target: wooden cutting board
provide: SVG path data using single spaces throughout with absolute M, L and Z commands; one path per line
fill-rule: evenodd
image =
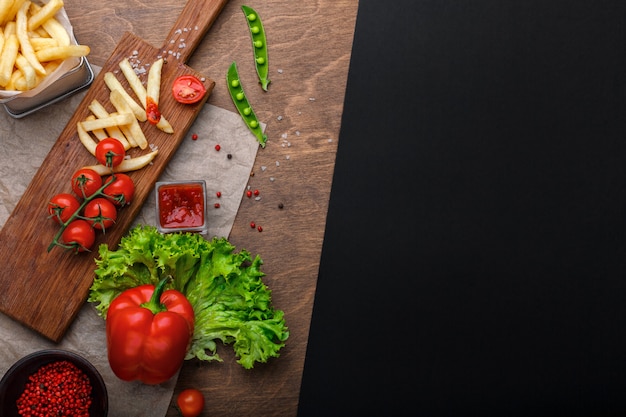
M 86 300 L 93 279 L 98 246 L 103 242 L 115 249 L 122 236 L 126 234 L 158 178 L 174 154 L 205 103 L 215 84 L 213 80 L 194 71 L 185 64 L 223 8 L 228 0 L 189 0 L 160 48 L 154 47 L 131 33 L 125 33 L 49 153 L 0 232 L 0 311 L 56 343 L 60 341 Z M 47 203 L 54 194 L 71 191 L 70 180 L 76 169 L 96 162 L 79 141 L 76 131 L 76 123 L 86 118 L 90 113 L 88 106 L 95 98 L 111 112 L 116 111 L 109 101 L 109 91 L 102 77 L 108 71 L 113 72 L 124 86 L 128 84 L 119 70 L 118 63 L 126 57 L 140 67 L 153 62 L 161 56 L 168 60 L 163 66 L 159 109 L 174 128 L 174 134 L 167 134 L 147 122 L 140 123 L 149 143 L 157 146 L 159 151 L 152 165 L 128 174 L 135 181 L 136 191 L 132 203 L 120 210 L 116 224 L 104 234 L 98 233 L 93 252 L 76 254 L 59 247 L 46 251 L 59 227 L 47 215 Z M 193 74 L 206 81 L 207 94 L 201 103 L 194 105 L 183 105 L 175 101 L 170 93 L 173 80 L 181 74 Z M 134 149 L 129 152 L 132 157 L 149 152 L 149 148 L 145 150 Z M 145 82 L 147 74 L 141 77 Z

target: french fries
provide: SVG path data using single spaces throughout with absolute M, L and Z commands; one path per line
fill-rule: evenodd
M 42 5 L 30 0 L 0 0 L 0 57 L 0 90 L 13 91 L 24 91 L 32 89 L 38 85 L 65 60 L 72 57 L 84 57 L 90 53 L 90 48 L 86 45 L 72 45 L 69 34 L 65 28 L 55 16 L 64 6 L 63 0 L 49 0 Z M 17 55 L 15 49 L 15 38 L 18 42 Z
M 118 64 L 123 74 L 139 101 L 147 112 L 147 100 L 148 94 L 146 89 L 132 67 L 128 59 L 124 59 Z M 173 128 L 163 115 L 161 115 L 156 126 L 161 130 L 167 133 L 172 133 L 174 132 Z M 158 82 L 159 86 L 161 79 L 161 72 L 160 68 L 153 75 L 151 94 L 155 94 L 154 88 L 155 90 L 154 84 Z M 158 105 L 158 97 L 156 97 L 156 102 Z
M 134 171 L 143 168 L 152 162 L 158 153 L 158 149 L 155 150 L 140 156 L 133 158 L 123 160 L 119 165 L 113 167 L 113 172 L 117 173 Z M 106 175 L 111 173 L 111 168 L 105 166 L 100 164 L 93 165 L 82 167 L 92 169 L 102 176 Z
M 109 90 L 109 102 L 115 108 L 115 112 L 110 112 L 100 103 L 95 98 L 88 107 L 92 114 L 77 123 L 77 131 L 79 139 L 86 149 L 95 157 L 97 142 L 107 137 L 113 137 L 121 141 L 126 149 L 138 147 L 145 150 L 148 146 L 148 142 L 139 122 L 150 121 L 163 131 L 167 133 L 173 133 L 173 128 L 161 114 L 158 109 L 163 59 L 159 59 L 152 64 L 145 87 L 127 58 L 118 63 L 122 73 L 139 102 L 132 97 L 112 72 L 106 72 L 103 76 L 104 81 Z M 149 153 L 132 158 L 127 158 L 119 165 L 113 168 L 113 172 L 126 172 L 140 169 L 150 164 L 157 154 L 159 149 L 152 149 Z M 112 172 L 111 168 L 98 164 L 87 166 L 102 175 Z M 160 116 L 159 120 L 150 120 L 152 110 Z M 150 109 L 151 103 L 156 107 Z

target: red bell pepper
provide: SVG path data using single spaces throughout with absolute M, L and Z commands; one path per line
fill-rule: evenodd
M 117 377 L 126 381 L 139 380 L 147 384 L 159 384 L 171 378 L 182 365 L 193 334 L 194 324 L 194 312 L 192 306 L 183 294 L 175 290 L 163 291 L 167 281 L 167 277 L 157 285 L 143 285 L 124 291 L 111 302 L 107 313 L 106 326 L 108 357 L 111 368 Z

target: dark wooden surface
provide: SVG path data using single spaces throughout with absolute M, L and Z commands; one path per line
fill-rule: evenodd
M 236 363 L 230 347 L 218 349 L 225 362 L 208 364 L 189 361 L 182 369 L 174 396 L 185 387 L 197 387 L 203 390 L 207 403 L 205 415 L 236 416 L 296 416 L 328 205 L 358 4 L 358 0 L 265 0 L 251 1 L 230 0 L 187 64 L 218 82 L 207 103 L 236 111 L 222 81 L 230 64 L 236 60 L 243 80 L 257 80 L 250 49 L 251 43 L 241 8 L 243 3 L 256 9 L 264 21 L 269 45 L 270 85 L 267 94 L 249 82 L 246 91 L 260 120 L 267 124 L 268 145 L 259 151 L 249 186 L 260 191 L 261 201 L 244 197 L 230 237 L 232 243 L 262 257 L 266 283 L 272 288 L 275 307 L 284 310 L 291 335 L 279 358 L 248 371 Z M 185 2 L 178 0 L 139 0 L 130 2 L 123 0 L 86 0 L 78 2 L 66 1 L 65 7 L 72 22 L 77 40 L 92 47 L 90 63 L 102 66 L 126 30 L 158 47 L 163 44 L 167 32 L 183 9 Z M 251 220 L 264 227 L 262 234 L 249 227 Z M 176 416 L 175 409 L 169 409 L 167 416 Z

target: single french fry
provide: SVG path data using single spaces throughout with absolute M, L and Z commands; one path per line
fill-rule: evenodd
M 67 31 L 63 26 L 56 18 L 52 17 L 43 23 L 42 26 L 49 35 L 51 37 L 57 41 L 59 46 L 67 46 L 71 44 L 70 36 Z
M 91 154 L 95 156 L 97 143 L 93 140 L 89 133 L 83 128 L 81 123 L 77 121 L 77 131 L 79 139 L 84 146 Z
M 122 72 L 139 101 L 145 108 L 146 96 L 146 90 L 141 81 L 135 72 L 131 65 L 127 58 L 120 61 L 119 66 Z
M 142 149 L 146 149 L 148 145 L 147 140 L 138 122 L 135 118 L 131 124 L 120 126 L 126 137 L 137 146 Z M 119 113 L 133 113 L 130 107 L 121 93 L 117 90 L 110 91 L 110 99 L 111 103 Z
M 54 16 L 64 5 L 63 0 L 49 0 L 44 6 L 37 9 L 31 16 L 28 20 L 28 30 L 33 31 L 37 29 L 47 20 Z
M 4 43 L 0 57 L 0 86 L 5 87 L 9 82 L 12 75 L 15 63 L 19 50 L 19 41 L 16 35 L 13 34 L 8 37 Z
M 13 0 L 0 0 L 0 24 L 2 24 L 5 20 L 7 16 L 10 12 L 12 4 L 13 4 Z
M 57 40 L 49 37 L 31 37 L 30 40 L 31 45 L 32 45 L 35 52 L 47 48 L 55 47 L 59 46 Z
M 113 168 L 113 172 L 117 173 L 134 171 L 143 168 L 152 162 L 158 153 L 158 149 L 143 155 L 133 158 L 123 160 L 122 163 L 114 167 Z M 105 166 L 100 164 L 88 166 L 82 167 L 92 169 L 102 176 L 106 175 L 111 173 L 111 168 Z
M 16 66 L 22 74 L 25 81 L 25 87 L 27 90 L 35 87 L 37 83 L 37 75 L 35 70 L 30 63 L 22 54 L 18 54 L 15 62 Z
M 90 47 L 86 45 L 70 45 L 66 46 L 59 46 L 47 48 L 35 52 L 35 55 L 38 61 L 43 62 L 57 60 L 62 60 L 66 59 L 70 57 L 78 57 L 87 56 L 90 52 Z
M 126 137 L 118 125 L 111 125 L 113 126 L 104 127 L 99 129 L 95 129 L 96 131 L 103 130 L 105 131 L 107 135 L 106 137 L 112 137 L 117 139 L 125 146 L 123 147 L 127 150 L 134 146 Z M 93 114 L 94 114 L 96 118 L 103 119 L 110 117 L 115 115 L 110 114 L 98 100 L 94 99 L 88 107 Z M 98 138 L 100 135 L 98 133 Z
M 38 74 L 46 75 L 45 69 L 36 57 L 34 50 L 30 42 L 27 26 L 28 25 L 26 13 L 31 1 L 26 1 L 19 9 L 16 16 L 16 30 L 20 45 L 21 52 Z
M 3 49 L 5 41 L 8 36 L 3 33 L 5 32 L 0 31 L 0 60 L 1 58 L 1 53 Z
M 9 11 L 5 17 L 5 22 L 10 22 L 15 20 L 18 11 L 27 0 L 14 0 Z
M 4 34 L 5 38 L 12 34 L 16 34 L 16 22 L 14 21 L 10 21 L 5 24 L 4 30 Z
M 156 126 L 161 130 L 166 133 L 170 133 L 170 134 L 174 132 L 174 130 L 170 123 L 166 119 L 162 114 Z
M 104 79 L 105 83 L 111 92 L 118 91 L 119 93 L 125 100 L 138 121 L 146 121 L 146 114 L 145 109 L 134 100 L 126 91 L 122 85 L 112 72 L 108 72 L 104 74 Z
M 98 141 L 100 141 L 108 137 L 110 137 L 104 129 L 96 129 L 91 131 L 91 133 L 95 136 Z M 92 115 L 87 116 L 85 120 L 94 120 L 96 119 L 95 115 L 91 114 Z
M 133 113 L 125 113 L 121 114 L 111 115 L 107 117 L 103 118 L 99 118 L 95 120 L 85 120 L 81 122 L 84 129 L 90 131 L 96 129 L 104 129 L 115 126 L 125 125 L 131 123 L 134 118 Z
M 162 68 L 164 60 L 160 58 L 153 63 L 150 67 L 148 74 L 148 79 L 146 89 L 147 98 L 150 98 L 155 104 L 159 104 L 160 91 L 161 77 Z

